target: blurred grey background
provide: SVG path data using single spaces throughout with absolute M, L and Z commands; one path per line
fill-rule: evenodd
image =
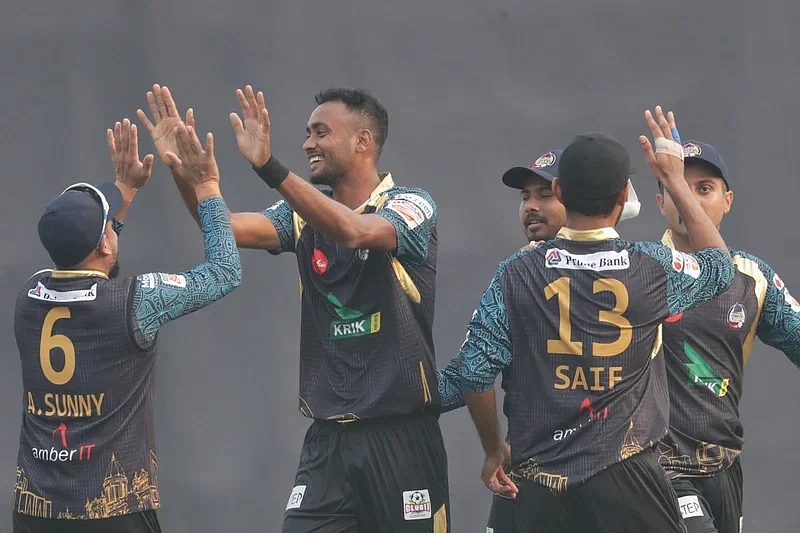
M 399 183 L 427 188 L 438 205 L 440 246 L 435 336 L 440 367 L 457 352 L 469 317 L 499 262 L 525 242 L 517 217 L 518 195 L 500 184 L 502 171 L 566 144 L 578 132 L 604 130 L 628 146 L 638 171 L 634 183 L 644 204 L 641 216 L 620 226 L 624 237 L 640 240 L 658 239 L 665 225 L 654 202 L 656 188 L 636 140 L 646 130 L 642 110 L 660 104 L 675 111 L 683 139 L 698 138 L 718 146 L 731 170 L 736 201 L 723 227 L 728 243 L 766 259 L 800 297 L 800 239 L 797 234 L 797 96 L 800 92 L 800 3 L 793 0 L 750 1 L 498 0 L 283 2 L 186 0 L 3 2 L 0 20 L 0 180 L 0 225 L 3 237 L 0 333 L 6 347 L 0 394 L 0 481 L 8 497 L 0 497 L 0 531 L 8 531 L 22 399 L 19 362 L 13 338 L 13 301 L 18 288 L 32 272 L 51 265 L 36 235 L 36 222 L 46 201 L 77 180 L 114 179 L 105 141 L 106 127 L 146 106 L 145 93 L 155 82 L 170 86 L 181 110 L 194 106 L 199 130 L 215 132 L 224 195 L 232 210 L 259 210 L 277 200 L 239 155 L 227 115 L 238 108 L 234 90 L 249 83 L 264 91 L 272 120 L 274 153 L 301 175 L 309 174 L 301 147 L 315 92 L 331 85 L 360 86 L 373 91 L 389 108 L 390 130 L 380 169 L 392 172 Z M 299 311 L 295 257 L 244 251 L 244 285 L 220 303 L 165 327 L 161 335 L 156 397 L 163 531 L 167 532 L 277 531 L 291 490 L 303 435 L 309 423 L 297 410 Z M 742 410 L 746 428 L 744 529 L 762 532 L 790 531 L 797 527 L 800 461 L 796 404 L 800 373 L 781 353 L 758 344 L 749 362 Z M 157 159 L 154 176 L 132 205 L 121 244 L 122 274 L 188 269 L 203 261 L 202 237 L 183 206 L 167 170 Z M 478 478 L 483 455 L 466 409 L 441 417 L 448 448 L 454 533 L 484 531 L 491 497 Z M 141 155 L 153 151 L 149 136 L 142 131 Z

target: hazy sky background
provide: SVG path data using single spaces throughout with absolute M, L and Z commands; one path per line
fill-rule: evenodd
M 316 92 L 329 86 L 361 86 L 375 93 L 389 109 L 390 131 L 380 166 L 400 184 L 426 188 L 439 206 L 439 267 L 435 337 L 440 367 L 453 356 L 463 340 L 466 323 L 499 262 L 525 242 L 517 217 L 518 195 L 499 181 L 504 170 L 566 145 L 576 133 L 603 130 L 628 146 L 638 172 L 633 180 L 644 205 L 640 217 L 619 227 L 624 237 L 637 240 L 659 239 L 665 225 L 655 203 L 656 188 L 636 140 L 646 130 L 642 110 L 660 104 L 675 111 L 682 138 L 707 141 L 719 147 L 730 169 L 736 201 L 722 227 L 728 243 L 765 259 L 800 297 L 798 218 L 797 97 L 800 92 L 800 3 L 790 0 L 764 2 L 675 0 L 657 3 L 632 0 L 512 1 L 439 0 L 299 2 L 176 0 L 37 2 L 4 3 L 0 22 L 0 115 L 5 126 L 0 131 L 0 224 L 3 234 L 0 334 L 6 345 L 6 371 L 0 379 L 0 482 L 9 497 L 0 497 L 0 532 L 10 530 L 9 507 L 13 486 L 22 398 L 19 360 L 13 337 L 13 299 L 29 274 L 51 265 L 35 231 L 43 205 L 72 181 L 113 179 L 104 130 L 145 105 L 145 92 L 156 82 L 170 86 L 182 112 L 192 105 L 201 131 L 214 131 L 225 197 L 232 210 L 260 210 L 277 199 L 238 154 L 227 114 L 239 110 L 234 91 L 248 83 L 265 92 L 273 127 L 273 150 L 290 168 L 307 177 L 307 161 L 300 149 Z M 161 332 L 157 387 L 157 425 L 162 524 L 165 532 L 278 531 L 293 482 L 303 436 L 309 422 L 297 412 L 299 329 L 297 270 L 294 256 L 244 251 L 244 285 L 220 303 L 165 327 Z M 744 530 L 770 532 L 796 528 L 800 487 L 796 402 L 800 372 L 781 354 L 758 343 L 748 365 L 742 416 L 746 425 Z M 154 176 L 132 205 L 121 242 L 123 275 L 188 269 L 203 261 L 202 237 L 183 206 L 166 168 L 157 160 Z M 453 533 L 483 531 L 491 498 L 478 477 L 483 454 L 466 409 L 441 417 L 449 455 Z M 145 132 L 141 155 L 153 150 Z

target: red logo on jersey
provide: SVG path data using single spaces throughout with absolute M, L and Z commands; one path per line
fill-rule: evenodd
M 683 313 L 679 313 L 679 314 L 671 316 L 666 319 L 666 322 L 670 323 L 674 323 L 679 321 L 682 317 Z
M 61 423 L 56 429 L 53 433 L 53 441 L 55 438 L 56 433 L 61 433 L 61 437 L 62 443 L 64 448 L 67 448 L 67 444 L 66 431 L 67 429 L 65 424 Z
M 581 413 L 588 410 L 589 414 L 589 418 L 592 420 L 606 419 L 608 418 L 609 410 L 608 406 L 605 407 L 597 412 L 595 412 L 592 404 L 590 399 L 587 396 L 582 402 L 580 408 Z
M 328 265 L 328 259 L 324 253 L 318 249 L 314 249 L 312 256 L 312 266 L 314 270 L 318 275 L 322 275 L 326 272 Z

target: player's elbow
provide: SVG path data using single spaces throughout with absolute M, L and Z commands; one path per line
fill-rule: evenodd
M 341 246 L 347 249 L 368 249 L 376 251 L 390 251 L 395 249 L 397 240 L 394 228 L 388 221 L 384 224 L 382 219 L 378 222 L 364 220 L 365 217 L 361 217 L 359 223 L 346 226 L 341 232 L 338 238 L 334 237 L 334 240 Z
M 243 272 L 237 252 L 235 260 L 225 264 L 220 264 L 216 270 L 216 281 L 220 290 L 221 296 L 227 295 L 241 285 L 243 278 Z
M 718 266 L 717 282 L 716 286 L 715 297 L 727 291 L 732 285 L 734 280 L 736 269 L 729 255 L 720 259 Z

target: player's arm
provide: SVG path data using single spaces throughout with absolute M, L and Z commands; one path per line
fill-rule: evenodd
M 446 412 L 466 406 L 461 385 L 461 366 L 463 362 L 459 355 L 450 360 L 444 368 L 438 370 L 437 375 L 438 389 L 442 404 L 442 412 Z
M 501 432 L 495 397 L 494 383 L 499 373 L 512 362 L 512 347 L 510 327 L 506 313 L 501 283 L 505 262 L 499 268 L 490 285 L 483 295 L 467 327 L 467 335 L 458 355 L 461 360 L 461 385 L 464 392 L 464 399 L 477 430 L 486 456 L 481 479 L 492 492 L 514 495 L 516 488 L 503 471 L 502 466 L 508 459 L 508 447 Z
M 219 189 L 219 173 L 213 151 L 213 136 L 208 133 L 205 150 L 200 144 L 192 128 L 180 123 L 177 127 L 177 152 L 166 152 L 173 165 L 180 170 L 179 177 L 194 188 L 198 204 L 198 214 L 203 232 L 205 248 L 205 262 L 191 270 L 177 274 L 150 273 L 138 277 L 135 281 L 133 304 L 134 332 L 140 345 L 144 347 L 151 343 L 160 327 L 170 321 L 198 310 L 230 293 L 242 282 L 242 272 L 240 258 L 227 209 Z
M 757 257 L 747 254 L 740 255 L 755 262 L 766 279 L 767 286 L 756 332 L 759 339 L 766 344 L 783 352 L 793 364 L 800 367 L 800 303 L 790 293 L 783 281 L 771 267 Z
M 710 248 L 689 254 L 678 251 L 657 242 L 635 243 L 634 249 L 649 256 L 658 261 L 666 277 L 667 301 L 670 315 L 676 315 L 708 302 L 731 287 L 735 272 L 735 268 L 728 252 L 717 248 Z

